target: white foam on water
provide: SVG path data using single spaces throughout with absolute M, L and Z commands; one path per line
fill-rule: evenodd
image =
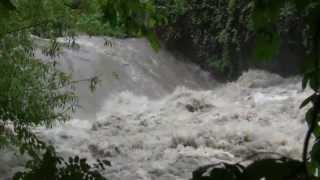
M 227 84 L 212 90 L 202 91 L 190 90 L 182 87 L 178 88 L 170 95 L 158 100 L 151 100 L 146 97 L 135 95 L 129 92 L 122 92 L 108 100 L 102 110 L 98 115 L 98 119 L 89 121 L 76 119 L 52 129 L 40 129 L 39 133 L 55 145 L 58 151 L 70 155 L 80 154 L 92 160 L 96 158 L 109 159 L 114 165 L 103 173 L 111 179 L 143 179 L 147 180 L 156 179 L 190 179 L 192 170 L 201 165 L 219 161 L 235 162 L 243 159 L 255 152 L 276 152 L 294 158 L 300 158 L 303 138 L 306 128 L 303 121 L 304 111 L 297 109 L 300 103 L 311 91 L 301 92 L 297 78 L 283 79 L 277 84 L 258 86 L 260 87 L 245 86 L 242 79 L 236 82 Z M 259 71 L 263 76 L 274 76 L 265 72 Z M 190 112 L 189 107 L 194 107 L 194 112 Z
M 111 180 L 183 180 L 190 179 L 192 170 L 194 170 L 199 166 L 220 161 L 235 162 L 244 159 L 253 153 L 266 152 L 276 152 L 294 158 L 300 157 L 304 135 L 306 128 L 304 121 L 305 110 L 298 109 L 301 102 L 311 94 L 311 90 L 301 91 L 299 77 L 284 79 L 279 76 L 262 71 L 251 70 L 242 75 L 238 81 L 219 85 L 215 88 L 204 90 L 193 90 L 187 87 L 177 87 L 173 92 L 156 99 L 130 91 L 130 86 L 110 95 L 93 119 L 74 119 L 64 124 L 60 124 L 51 129 L 39 128 L 35 131 L 39 136 L 52 143 L 63 156 L 79 155 L 92 161 L 97 158 L 110 160 L 113 165 L 102 173 Z M 14 169 L 23 165 L 21 158 L 15 156 L 11 151 L 7 150 L 0 158 L 0 173 L 5 177 L 13 173 Z M 146 88 L 149 94 L 156 94 L 157 89 Z M 166 81 L 161 80 L 163 87 L 171 81 L 167 77 Z M 123 81 L 137 89 L 138 85 Z M 87 46 L 97 46 L 87 42 Z M 175 77 L 178 83 L 180 77 Z M 139 67 L 144 67 L 142 63 Z

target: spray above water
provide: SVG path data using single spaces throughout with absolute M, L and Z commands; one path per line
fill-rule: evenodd
M 79 155 L 92 160 L 97 158 L 110 160 L 112 164 L 103 174 L 110 179 L 129 180 L 135 179 L 150 180 L 154 179 L 167 180 L 180 180 L 190 179 L 192 170 L 202 165 L 219 161 L 234 162 L 244 159 L 254 153 L 265 152 L 276 152 L 297 159 L 301 153 L 301 146 L 306 128 L 303 120 L 304 112 L 297 109 L 303 100 L 311 91 L 301 91 L 299 78 L 284 79 L 276 75 L 261 71 L 252 70 L 244 74 L 235 82 L 224 84 L 217 84 L 195 66 L 176 59 L 166 51 L 162 51 L 158 54 L 148 47 L 148 43 L 142 39 L 118 40 L 112 39 L 113 46 L 105 47 L 103 38 L 93 38 L 81 37 L 78 41 L 81 47 L 78 51 L 65 49 L 62 66 L 70 70 L 76 79 L 98 74 L 103 82 L 94 94 L 87 93 L 84 85 L 79 85 L 78 90 L 80 101 L 85 109 L 74 119 L 64 124 L 59 125 L 52 129 L 38 128 L 37 133 L 42 137 L 56 146 L 58 152 L 65 155 Z M 83 116 L 90 111 L 94 116 Z M 12 168 L 18 164 L 7 164 Z

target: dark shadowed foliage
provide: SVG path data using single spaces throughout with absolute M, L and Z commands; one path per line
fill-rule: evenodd
M 77 156 L 73 157 L 69 157 L 67 161 L 63 158 L 57 155 L 53 147 L 48 147 L 42 158 L 43 159 L 34 159 L 27 162 L 26 168 L 30 169 L 29 171 L 16 173 L 12 180 L 107 180 L 100 173 L 100 171 L 105 169 L 106 166 L 111 166 L 110 162 L 106 160 L 100 161 L 102 160 L 97 160 L 97 163 L 90 166 L 85 158 L 81 158 Z
M 245 167 L 243 165 L 236 163 L 237 164 L 221 163 L 204 166 L 199 168 L 193 172 L 193 176 L 192 180 L 263 180 L 306 180 L 304 171 L 303 162 L 291 159 L 285 158 L 281 158 L 275 159 L 270 158 L 266 159 L 258 160 Z

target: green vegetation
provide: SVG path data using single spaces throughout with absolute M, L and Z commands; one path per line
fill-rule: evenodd
M 238 77 L 244 70 L 256 63 L 257 56 L 264 56 L 263 60 L 270 58 L 265 56 L 275 49 L 279 50 L 283 45 L 292 48 L 302 49 L 301 42 L 307 38 L 301 35 L 301 29 L 303 22 L 301 15 L 297 11 L 294 5 L 287 3 L 279 9 L 279 17 L 273 27 L 279 35 L 273 40 L 281 42 L 278 47 L 274 46 L 273 49 L 268 49 L 254 50 L 255 44 L 259 45 L 264 42 L 260 38 L 256 38 L 256 33 L 255 26 L 253 22 L 255 16 L 254 12 L 254 1 L 250 0 L 215 0 L 217 1 L 205 0 L 201 1 L 197 0 L 180 0 L 180 3 L 175 3 L 175 5 L 168 4 L 161 2 L 166 5 L 167 13 L 169 13 L 169 21 L 168 25 L 160 28 L 160 33 L 163 38 L 170 45 L 186 54 L 195 62 L 204 68 L 215 73 L 220 72 L 221 76 L 227 76 L 227 79 L 233 79 Z M 178 49 L 181 44 L 185 45 L 183 49 Z M 179 5 L 183 3 L 183 8 Z M 274 53 L 272 56 L 278 55 Z
M 54 123 L 68 120 L 77 107 L 77 100 L 72 85 L 79 81 L 72 81 L 69 75 L 57 69 L 57 57 L 61 48 L 56 38 L 61 37 L 69 37 L 71 47 L 74 43 L 74 36 L 79 33 L 87 33 L 91 35 L 98 35 L 109 34 L 119 36 L 132 33 L 138 35 L 138 28 L 144 28 L 144 25 L 129 24 L 137 29 L 123 31 L 128 26 L 124 27 L 120 24 L 113 24 L 115 15 L 107 16 L 106 11 L 112 3 L 108 1 L 92 1 L 87 0 L 79 1 L 57 0 L 19 0 L 15 1 L 5 0 L 0 2 L 0 77 L 0 148 L 11 146 L 17 147 L 22 155 L 26 153 L 33 159 L 26 164 L 30 171 L 16 174 L 14 179 L 25 180 L 35 180 L 45 178 L 55 180 L 79 179 L 92 180 L 99 180 L 104 179 L 97 170 L 104 167 L 108 161 L 99 161 L 92 166 L 88 164 L 85 159 L 71 158 L 66 162 L 55 153 L 54 149 L 39 139 L 32 131 L 35 127 L 42 126 L 51 127 Z M 48 56 L 50 60 L 40 60 L 35 57 L 35 46 L 32 35 L 50 39 L 50 44 L 41 49 L 44 55 Z M 91 85 L 89 89 L 93 90 L 98 78 L 88 77 Z M 146 8 L 153 8 L 150 4 L 142 4 L 138 12 Z M 114 7 L 116 11 L 124 10 L 123 7 Z M 141 34 L 152 35 L 144 29 Z
M 68 7 L 65 1 L 19 0 L 14 4 L 10 1 L 1 1 L 0 6 L 0 26 L 2 27 L 0 31 L 0 77 L 0 148 L 6 148 L 9 146 L 14 146 L 19 149 L 21 154 L 27 153 L 33 159 L 26 164 L 31 172 L 17 173 L 14 178 L 18 180 L 39 179 L 46 177 L 49 179 L 69 179 L 73 177 L 80 179 L 104 179 L 83 160 L 75 162 L 63 163 L 63 159 L 56 155 L 53 149 L 48 145 L 40 140 L 32 131 L 36 126 L 45 126 L 50 127 L 57 121 L 67 121 L 70 117 L 71 113 L 75 111 L 77 104 L 77 99 L 72 88 L 73 83 L 68 74 L 60 71 L 56 68 L 57 61 L 55 59 L 59 52 L 60 48 L 55 38 L 61 36 L 68 36 L 72 37 L 75 33 L 76 27 L 72 22 L 83 9 L 75 10 Z M 31 34 L 52 39 L 50 45 L 41 49 L 44 54 L 52 58 L 47 61 L 38 59 L 34 56 L 35 52 Z M 80 167 L 74 164 L 80 162 Z
M 320 2 L 316 0 L 305 1 L 297 0 L 219 0 L 215 1 L 207 0 L 155 0 L 151 1 L 129 0 L 54 0 L 1 0 L 0 5 L 0 116 L 0 148 L 11 146 L 17 147 L 22 154 L 27 153 L 33 158 L 28 164 L 30 171 L 17 173 L 14 178 L 18 180 L 40 179 L 47 174 L 49 179 L 55 180 L 80 179 L 105 179 L 98 173 L 97 169 L 103 169 L 105 165 L 111 165 L 108 161 L 99 161 L 91 167 L 85 160 L 78 157 L 70 158 L 68 162 L 57 156 L 53 148 L 37 138 L 31 130 L 38 126 L 51 126 L 57 121 L 66 121 L 77 108 L 77 99 L 72 88 L 74 83 L 66 73 L 59 71 L 56 67 L 57 62 L 55 57 L 59 54 L 60 47 L 56 40 L 57 37 L 68 37 L 72 46 L 75 34 L 86 33 L 90 35 L 110 35 L 120 37 L 134 36 L 138 37 L 143 36 L 147 37 L 152 47 L 159 49 L 159 40 L 156 31 L 164 41 L 181 40 L 186 40 L 195 54 L 196 62 L 207 68 L 212 68 L 231 77 L 236 77 L 251 63 L 246 59 L 269 59 L 279 52 L 280 48 L 284 45 L 292 44 L 303 48 L 305 53 L 305 63 L 304 76 L 302 84 L 304 89 L 309 85 L 315 92 L 303 102 L 301 107 L 312 104 L 306 115 L 306 119 L 309 126 L 305 141 L 302 160 L 310 176 L 315 176 L 320 167 L 320 144 L 318 139 L 313 146 L 310 158 L 308 156 L 308 145 L 312 135 L 319 139 L 320 133 L 319 119 L 320 99 L 319 53 L 320 27 Z M 35 50 L 32 35 L 50 39 L 50 44 L 41 51 L 51 58 L 47 61 L 37 59 L 34 55 Z M 232 169 L 232 173 L 238 173 L 234 166 L 225 165 L 224 171 Z M 91 82 L 93 91 L 97 79 L 92 77 Z
M 231 77 L 229 78 L 238 76 L 240 72 L 240 68 L 244 67 L 245 50 L 252 39 L 253 33 L 250 20 L 250 1 L 236 1 L 223 0 L 215 1 L 205 0 L 200 2 L 197 0 L 183 0 L 185 7 L 181 9 L 178 5 L 177 12 L 170 12 L 171 20 L 168 26 L 162 29 L 165 38 L 171 43 L 177 41 L 179 47 L 179 41 L 184 44 L 189 44 L 191 54 L 187 54 L 192 57 L 196 63 L 209 70 L 212 69 L 216 72 L 218 71 Z
M 48 147 L 41 160 L 36 159 L 32 160 L 27 163 L 27 167 L 32 170 L 28 172 L 20 172 L 15 174 L 12 180 L 73 180 L 106 180 L 97 170 L 104 170 L 105 166 L 109 166 L 111 165 L 109 161 L 102 161 L 98 160 L 98 162 L 91 167 L 86 161 L 86 159 L 81 159 L 77 156 L 71 157 L 66 161 L 62 158 L 57 155 L 53 147 Z
M 269 50 L 260 54 L 260 55 L 269 56 L 275 53 L 278 49 L 280 43 L 279 39 L 279 35 L 274 29 L 280 16 L 281 8 L 290 3 L 291 6 L 295 7 L 296 11 L 300 14 L 303 19 L 303 27 L 301 33 L 305 32 L 305 41 L 306 55 L 305 60 L 307 65 L 302 84 L 304 90 L 308 84 L 315 93 L 309 97 L 302 103 L 301 108 L 305 107 L 308 104 L 313 104 L 306 114 L 306 120 L 309 125 L 309 129 L 306 135 L 303 151 L 302 159 L 305 164 L 306 170 L 310 175 L 319 176 L 316 172 L 320 169 L 319 148 L 320 144 L 317 140 L 313 146 L 310 159 L 308 156 L 308 145 L 312 134 L 318 139 L 320 128 L 319 124 L 320 96 L 319 92 L 320 86 L 319 62 L 320 62 L 319 50 L 320 36 L 320 1 L 298 1 L 294 0 L 288 1 L 283 1 L 274 1 L 268 2 L 260 1 L 256 1 L 253 13 L 253 18 L 255 30 L 257 31 L 257 52 L 262 52 L 262 48 Z
M 19 1 L 19 4 L 9 6 L 4 4 L 0 4 L 1 11 L 0 22 L 1 26 L 0 35 L 0 60 L 1 68 L 0 72 L 1 76 L 0 84 L 0 109 L 1 139 L 0 148 L 7 144 L 17 144 L 23 154 L 26 150 L 31 155 L 35 155 L 34 149 L 43 148 L 43 144 L 39 142 L 31 132 L 31 128 L 41 125 L 50 126 L 55 120 L 63 121 L 69 119 L 69 113 L 73 111 L 76 104 L 76 99 L 74 93 L 70 90 L 71 81 L 67 74 L 61 72 L 55 68 L 55 61 L 45 62 L 35 58 L 32 45 L 32 41 L 29 32 L 34 29 L 32 27 L 41 22 L 49 22 L 49 20 L 35 18 L 36 14 L 39 10 L 35 8 L 35 12 L 24 9 L 27 2 L 36 7 L 31 1 Z M 53 29 L 49 34 L 57 34 Z M 39 11 L 39 17 L 42 17 Z M 9 128 L 13 125 L 13 129 Z

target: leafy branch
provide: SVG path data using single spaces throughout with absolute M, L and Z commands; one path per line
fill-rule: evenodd
M 46 20 L 44 21 L 28 25 L 23 26 L 9 31 L 1 32 L 0 37 L 0 38 L 9 34 L 12 34 L 27 30 L 38 26 L 45 25 L 51 22 L 54 22 L 51 20 Z

